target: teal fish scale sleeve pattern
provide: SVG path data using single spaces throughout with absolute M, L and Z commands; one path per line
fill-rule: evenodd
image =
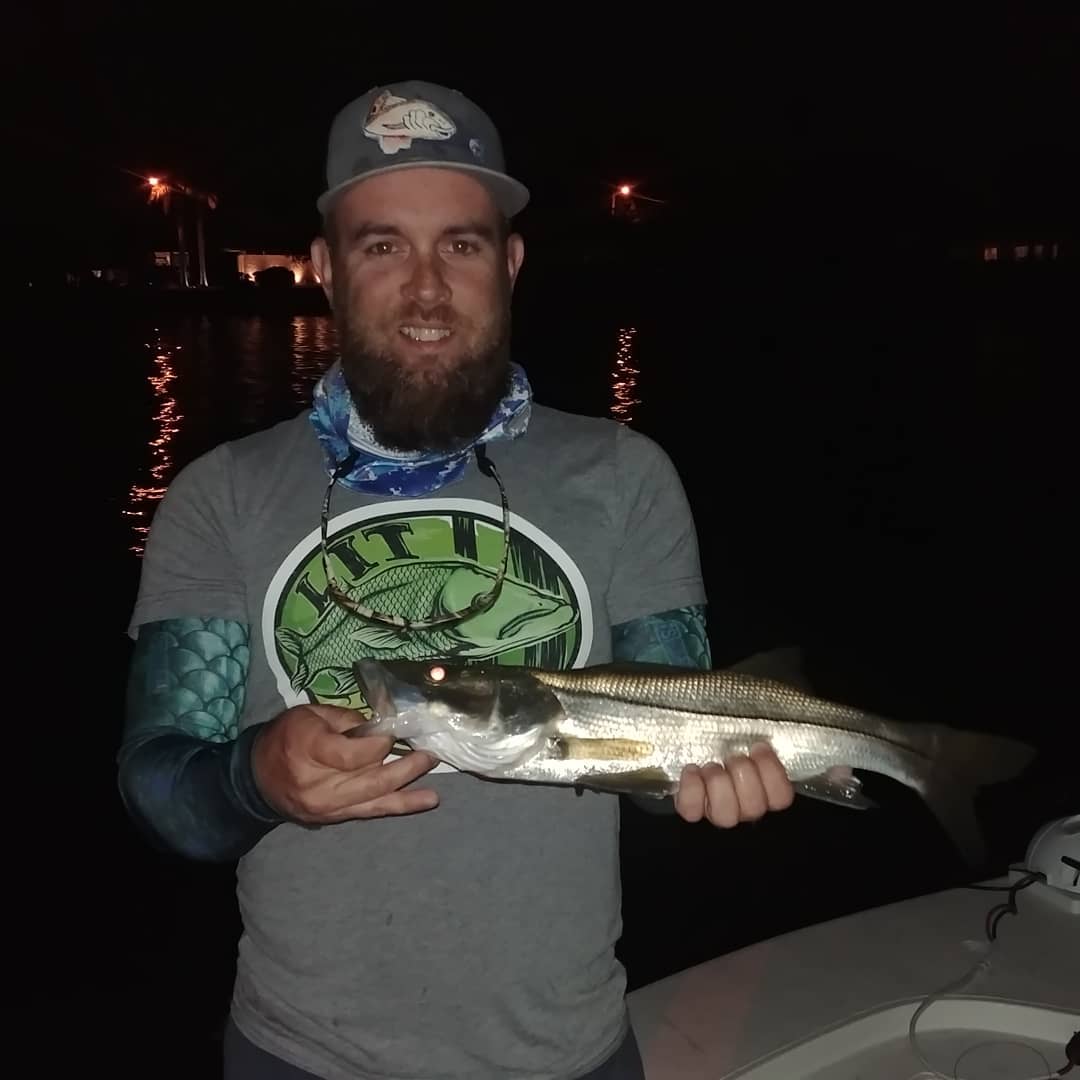
M 142 628 L 135 652 L 132 691 L 139 701 L 133 701 L 128 720 L 133 730 L 169 726 L 208 741 L 225 742 L 236 739 L 244 703 L 249 660 L 249 630 L 244 624 L 219 618 L 184 618 L 153 623 Z
M 220 617 L 165 619 L 141 625 L 135 648 L 128 689 L 126 726 L 118 755 L 118 785 L 126 810 L 140 829 L 156 846 L 194 859 L 219 862 L 240 858 L 284 818 L 264 800 L 255 780 L 251 758 L 251 746 L 265 724 L 253 724 L 240 731 L 249 665 L 249 627 Z

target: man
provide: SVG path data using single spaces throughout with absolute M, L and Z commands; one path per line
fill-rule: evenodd
M 424 82 L 373 89 L 338 113 L 330 132 L 323 234 L 311 253 L 337 322 L 341 356 L 316 387 L 312 411 L 209 452 L 178 474 L 154 518 L 132 625 L 136 643 L 118 778 L 129 812 L 157 842 L 196 860 L 237 860 L 242 933 L 226 1048 L 226 1077 L 529 1077 L 640 1077 L 642 1069 L 624 1005 L 625 977 L 613 954 L 620 929 L 617 795 L 553 787 L 491 783 L 451 770 L 423 753 L 393 754 L 390 739 L 346 737 L 364 704 L 350 665 L 364 656 L 446 657 L 564 667 L 624 658 L 709 666 L 703 590 L 694 525 L 677 473 L 656 444 L 614 421 L 568 415 L 533 403 L 526 373 L 509 357 L 511 297 L 524 246 L 509 224 L 529 195 L 504 169 L 500 138 L 487 115 L 459 93 Z M 674 804 L 683 818 L 728 827 L 790 804 L 793 790 L 775 755 L 758 750 L 749 758 L 687 770 Z

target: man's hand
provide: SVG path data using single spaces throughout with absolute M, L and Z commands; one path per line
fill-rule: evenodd
M 438 805 L 438 794 L 432 789 L 401 790 L 434 767 L 438 759 L 423 752 L 413 752 L 383 764 L 395 741 L 389 736 L 350 736 L 343 734 L 364 720 L 355 710 L 321 705 L 301 705 L 287 710 L 270 721 L 252 744 L 252 765 L 256 783 L 265 800 L 290 819 L 307 824 L 328 824 L 354 818 L 370 818 L 411 813 L 430 809 Z
M 713 763 L 702 766 L 689 766 L 683 771 L 675 798 L 675 811 L 687 821 L 696 822 L 704 818 L 717 827 L 730 828 L 741 822 L 757 820 L 767 812 L 785 809 L 794 801 L 794 789 L 782 765 L 771 747 L 763 743 L 751 747 L 750 756 L 740 755 L 727 760 L 726 767 Z

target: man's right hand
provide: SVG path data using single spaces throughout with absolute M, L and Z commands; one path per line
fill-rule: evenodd
M 257 786 L 266 801 L 289 819 L 307 824 L 327 824 L 355 818 L 371 818 L 430 810 L 439 804 L 437 791 L 421 788 L 402 790 L 437 764 L 437 758 L 422 751 L 410 752 L 388 763 L 384 763 L 395 741 L 389 736 L 349 736 L 343 733 L 365 721 L 355 710 L 323 705 L 300 705 L 287 710 L 268 722 L 252 744 L 252 766 Z

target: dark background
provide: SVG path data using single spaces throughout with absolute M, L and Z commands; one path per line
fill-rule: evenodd
M 151 851 L 131 830 L 116 801 L 114 766 L 129 645 L 124 632 L 138 578 L 122 498 L 154 428 L 143 346 L 149 326 L 184 334 L 204 316 L 265 321 L 268 387 L 288 341 L 288 317 L 250 299 L 65 288 L 65 275 L 104 265 L 134 265 L 173 236 L 139 177 L 166 174 L 219 196 L 207 223 L 208 246 L 305 251 L 315 228 L 326 132 L 334 111 L 377 81 L 416 75 L 457 86 L 489 108 L 534 202 L 520 221 L 529 249 L 516 309 L 515 345 L 543 402 L 602 415 L 610 401 L 611 325 L 638 327 L 641 402 L 633 425 L 662 441 L 682 473 L 699 522 L 716 663 L 796 645 L 819 692 L 912 720 L 930 719 L 1028 737 L 1043 753 L 1029 774 L 979 800 L 992 851 L 984 874 L 1022 862 L 1028 838 L 1043 821 L 1076 809 L 1074 440 L 1076 358 L 1077 20 L 1066 5 L 951 16 L 900 9 L 842 17 L 764 10 L 754 18 L 686 8 L 502 9 L 471 21 L 452 7 L 385 9 L 316 3 L 282 9 L 236 5 L 59 5 L 9 18 L 6 199 L 10 546 L 11 705 L 8 762 L 18 999 L 27 1020 L 15 1030 L 43 1065 L 102 1063 L 115 1076 L 213 1076 L 236 939 L 232 868 L 193 866 Z M 829 917 L 972 879 L 917 798 L 887 781 L 867 780 L 882 809 L 862 816 L 811 803 L 730 833 L 625 809 L 623 954 L 633 987 L 749 942 Z M 255 408 L 226 354 L 219 367 L 182 372 L 189 417 L 176 462 L 296 409 L 287 392 L 268 392 Z M 635 226 L 609 216 L 611 186 L 626 181 L 657 200 Z M 1014 244 L 1058 243 L 1058 258 L 1015 260 Z
M 162 217 L 139 197 L 134 173 L 172 176 L 220 197 L 211 232 L 227 244 L 305 248 L 317 223 L 313 201 L 322 188 L 325 138 L 333 112 L 375 82 L 417 74 L 455 86 L 484 103 L 503 132 L 507 156 L 535 193 L 523 226 L 579 228 L 607 204 L 610 185 L 628 181 L 680 211 L 681 241 L 707 257 L 730 264 L 747 235 L 781 243 L 769 263 L 818 258 L 824 242 L 833 256 L 875 259 L 899 247 L 917 258 L 970 240 L 1061 229 L 1075 202 L 1076 15 L 1069 5 L 1001 5 L 993 14 L 884 12 L 826 14 L 763 9 L 758 14 L 610 7 L 593 12 L 523 11 L 471 17 L 448 8 L 415 6 L 409 24 L 347 4 L 315 4 L 271 12 L 265 4 L 191 4 L 167 7 L 144 4 L 52 5 L 40 15 L 21 8 L 9 24 L 11 91 L 8 96 L 9 176 L 26 212 L 17 214 L 47 261 L 58 244 L 68 262 L 143 241 L 144 224 Z

